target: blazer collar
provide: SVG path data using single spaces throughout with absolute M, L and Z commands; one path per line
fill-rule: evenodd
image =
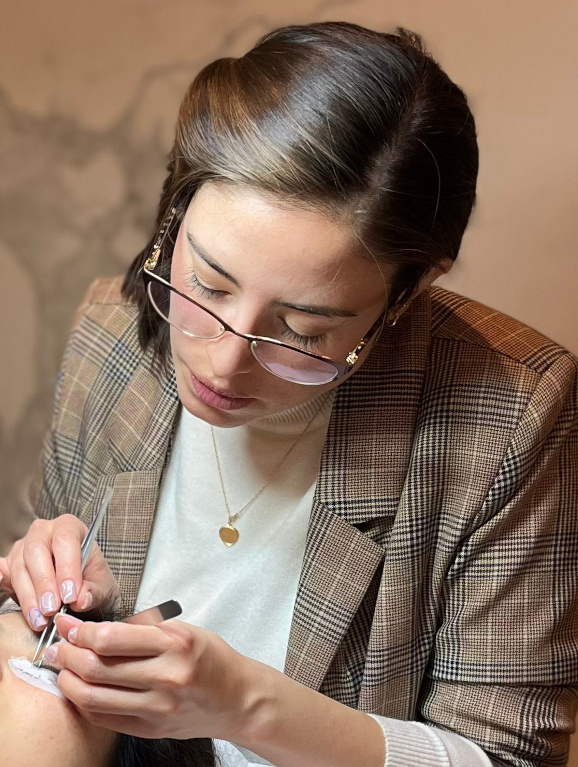
M 429 293 L 421 293 L 394 328 L 385 327 L 382 335 L 363 366 L 337 390 L 322 458 L 316 498 L 335 514 L 354 525 L 396 513 L 411 457 L 414 433 L 428 359 L 430 342 L 431 302 Z

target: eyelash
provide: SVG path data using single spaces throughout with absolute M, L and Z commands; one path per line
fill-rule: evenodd
M 293 342 L 298 344 L 308 351 L 316 348 L 322 344 L 326 339 L 326 334 L 320 334 L 316 336 L 305 336 L 297 333 L 283 322 L 284 326 L 281 335 Z M 211 299 L 215 299 L 221 297 L 226 294 L 226 291 L 212 289 L 207 287 L 200 282 L 195 272 L 191 271 L 187 275 L 186 280 L 189 287 L 193 290 L 201 297 L 205 297 Z
M 322 334 L 315 336 L 305 336 L 297 333 L 284 323 L 284 327 L 281 334 L 284 337 L 304 347 L 305 350 L 310 351 L 320 346 L 326 339 L 326 335 Z
M 203 285 L 198 279 L 197 275 L 192 270 L 187 276 L 187 283 L 191 289 L 197 292 L 199 296 L 210 298 L 216 298 L 225 294 L 225 291 L 211 289 Z

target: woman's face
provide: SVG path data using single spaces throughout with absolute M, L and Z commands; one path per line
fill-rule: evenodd
M 348 353 L 353 350 L 381 313 L 386 301 L 386 288 L 378 264 L 362 257 L 353 242 L 350 228 L 317 212 L 281 208 L 251 189 L 209 182 L 202 185 L 191 202 L 178 232 L 172 261 L 171 282 L 183 292 L 198 300 L 240 332 L 276 338 L 296 347 L 344 362 Z M 171 344 L 180 399 L 187 410 L 213 425 L 224 427 L 237 426 L 302 403 L 338 385 L 340 381 L 321 386 L 303 386 L 277 378 L 259 365 L 252 355 L 247 341 L 228 332 L 214 340 L 193 339 L 171 327 Z
M 32 660 L 39 637 L 31 631 L 21 613 L 0 614 L 0 751 L 2 755 L 2 763 L 14 767 L 30 767 L 37 764 L 49 767 L 101 766 L 105 764 L 116 739 L 116 734 L 93 726 L 81 717 L 69 703 L 47 692 L 31 686 L 14 675 L 7 664 L 10 657 L 25 657 Z

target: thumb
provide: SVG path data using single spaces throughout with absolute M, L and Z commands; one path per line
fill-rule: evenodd
M 109 608 L 119 597 L 119 590 L 115 579 L 100 549 L 96 548 L 89 560 L 83 574 L 83 581 L 76 602 L 70 605 L 74 611 L 81 612 L 101 607 Z

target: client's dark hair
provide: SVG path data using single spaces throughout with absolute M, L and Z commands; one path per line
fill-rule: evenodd
M 211 740 L 207 738 L 199 738 L 186 740 L 162 739 L 146 739 L 124 734 L 119 734 L 109 761 L 109 767 L 212 767 L 216 764 Z
M 197 738 L 185 740 L 165 739 L 147 739 L 119 733 L 108 760 L 107 767 L 218 767 L 213 748 L 211 738 Z M 83 620 L 88 620 L 99 622 L 118 619 L 115 613 L 102 609 L 98 609 L 87 613 L 75 613 L 70 610 L 68 614 Z M 12 612 L 20 612 L 20 607 L 9 603 L 3 606 L 0 601 L 0 615 Z

